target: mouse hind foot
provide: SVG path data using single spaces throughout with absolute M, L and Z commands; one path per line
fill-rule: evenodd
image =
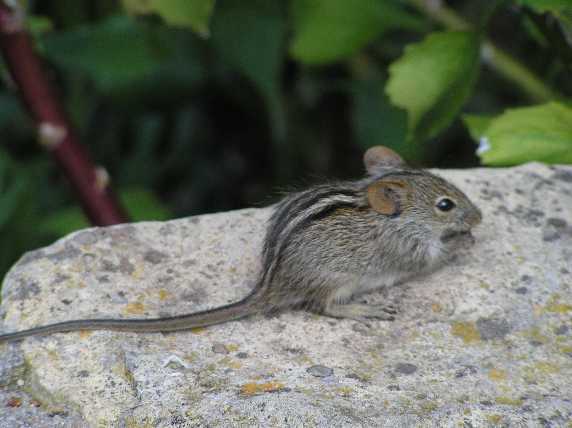
M 325 307 L 321 312 L 324 315 L 336 318 L 346 318 L 358 321 L 363 322 L 369 319 L 375 319 L 389 321 L 394 321 L 397 310 L 394 306 L 385 304 L 378 304 L 352 303 L 344 304 L 333 302 Z

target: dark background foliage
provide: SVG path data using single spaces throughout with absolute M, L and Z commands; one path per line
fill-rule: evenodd
M 556 117 L 570 117 L 572 54 L 572 13 L 567 0 L 451 1 L 432 9 L 437 2 L 385 0 L 154 0 L 46 0 L 28 2 L 28 23 L 48 72 L 92 157 L 109 171 L 113 184 L 134 220 L 157 220 L 272 203 L 280 191 L 327 177 L 345 178 L 362 175 L 361 155 L 370 145 L 383 144 L 398 150 L 415 165 L 433 167 L 471 167 L 482 163 L 476 153 L 478 140 L 493 147 L 481 160 L 488 165 L 509 165 L 530 160 L 529 151 L 517 145 L 533 134 L 523 125 L 540 118 L 534 128 L 544 139 L 556 142 L 551 147 L 535 141 L 534 160 L 572 162 L 558 153 L 566 145 L 572 153 L 572 130 L 565 125 L 550 123 Z M 7 77 L 0 90 L 0 276 L 23 253 L 87 225 L 63 177 L 36 142 L 35 128 L 22 107 Z M 515 65 L 491 50 L 491 46 L 519 62 Z M 525 130 L 516 144 L 511 129 Z M 424 107 L 417 104 L 432 92 Z M 466 30 L 455 34 L 444 30 Z M 514 113 L 502 114 L 509 107 Z

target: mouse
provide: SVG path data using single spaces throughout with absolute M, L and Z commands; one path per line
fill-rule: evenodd
M 247 296 L 236 302 L 211 309 L 170 317 L 142 319 L 86 319 L 65 321 L 0 335 L 0 343 L 23 339 L 27 337 L 83 330 L 106 330 L 147 333 L 180 331 L 237 320 L 249 316 L 297 308 L 336 318 L 364 321 L 374 319 L 392 321 L 398 311 L 393 305 L 357 303 L 351 299 L 357 295 L 392 286 L 418 275 L 429 274 L 445 264 L 462 249 L 471 247 L 475 242 L 472 231 L 482 220 L 482 212 L 458 187 L 443 178 L 426 170 L 411 167 L 392 149 L 382 146 L 373 146 L 363 156 L 366 176 L 356 180 L 327 182 L 287 195 L 273 206 L 266 228 L 261 254 L 261 265 L 254 287 Z

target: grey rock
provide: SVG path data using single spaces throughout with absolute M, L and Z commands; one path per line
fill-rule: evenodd
M 510 326 L 507 320 L 503 319 L 495 319 L 479 318 L 476 323 L 478 329 L 481 337 L 484 340 L 501 339 L 505 337 L 510 331 Z
M 214 345 L 213 343 L 212 350 L 213 352 L 219 354 L 228 354 L 229 352 L 227 348 L 224 344 L 220 343 L 215 343 Z
M 82 418 L 78 412 L 71 408 L 40 401 L 27 392 L 10 387 L 12 388 L 0 388 L 0 427 L 5 428 L 50 428 L 54 427 L 63 428 L 82 428 L 90 426 L 86 420 Z
M 569 183 L 572 183 L 572 170 L 569 169 L 571 168 L 563 168 L 558 170 L 553 174 L 551 178 Z
M 19 350 L 16 344 L 10 344 L 0 355 L 0 388 L 18 384 L 17 383 L 24 375 L 26 370 L 24 358 L 22 354 Z
M 559 218 L 552 218 L 552 217 L 547 219 L 546 223 L 549 225 L 553 226 L 554 228 L 562 230 L 566 229 L 567 225 L 567 224 L 566 220 Z
M 475 231 L 476 247 L 458 254 L 454 262 L 434 273 L 366 297 L 372 305 L 398 301 L 399 311 L 394 322 L 371 320 L 367 326 L 350 320 L 334 320 L 301 311 L 290 311 L 270 317 L 256 316 L 203 329 L 167 334 L 140 334 L 111 332 L 65 333 L 0 346 L 0 427 L 98 427 L 307 426 L 330 427 L 361 426 L 536 426 L 543 422 L 562 427 L 572 418 L 572 336 L 566 328 L 572 315 L 570 218 L 564 214 L 572 212 L 572 192 L 568 192 L 572 168 L 529 164 L 518 168 L 437 172 L 456 183 L 483 209 L 484 223 Z M 253 287 L 262 237 L 270 209 L 252 209 L 163 222 L 153 222 L 83 230 L 38 251 L 25 255 L 6 276 L 2 292 L 3 331 L 12 331 L 63 320 L 93 317 L 150 317 L 187 313 L 219 306 L 240 299 Z M 23 399 L 20 408 L 2 405 L 15 394 Z M 558 238 L 543 240 L 546 227 L 560 233 Z M 223 344 L 228 353 L 212 352 Z
M 408 363 L 400 363 L 395 367 L 395 371 L 398 373 L 408 375 L 412 374 L 416 372 L 418 368 L 416 365 Z
M 543 230 L 542 239 L 547 242 L 551 242 L 557 240 L 561 238 L 561 233 L 558 229 L 554 227 L 549 225 L 550 226 L 546 226 Z
M 310 366 L 307 370 L 308 373 L 315 377 L 327 377 L 333 375 L 333 369 L 325 366 L 319 365 Z
M 455 377 L 459 378 L 467 376 L 474 375 L 478 373 L 478 368 L 474 366 L 468 365 L 458 369 L 455 373 Z

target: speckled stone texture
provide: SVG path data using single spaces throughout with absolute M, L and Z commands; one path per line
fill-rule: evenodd
M 375 303 L 389 299 L 399 304 L 400 312 L 394 322 L 372 321 L 368 325 L 348 320 L 337 320 L 297 311 L 270 317 L 258 316 L 209 328 L 170 334 L 141 334 L 102 332 L 61 334 L 0 346 L 0 360 L 21 355 L 23 362 L 3 375 L 4 383 L 25 391 L 43 406 L 60 407 L 80 416 L 87 427 L 289 426 L 497 426 L 501 425 L 564 426 L 572 420 L 572 168 L 530 164 L 514 169 L 483 169 L 437 172 L 460 186 L 483 209 L 484 222 L 475 232 L 477 245 L 437 273 L 364 297 Z M 7 276 L 3 290 L 4 332 L 62 320 L 93 317 L 149 317 L 180 314 L 224 304 L 243 297 L 252 285 L 259 265 L 258 254 L 269 209 L 252 209 L 157 223 L 143 223 L 80 231 L 46 248 L 25 255 Z M 0 421 L 9 416 L 12 409 L 0 404 Z

